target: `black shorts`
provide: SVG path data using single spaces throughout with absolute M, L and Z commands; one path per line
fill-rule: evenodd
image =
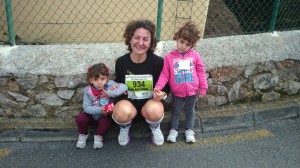
M 141 110 L 146 103 L 146 102 L 150 100 L 151 99 L 132 99 L 125 97 L 121 97 L 123 98 L 117 98 L 115 99 L 115 103 L 116 103 L 121 100 L 126 100 L 132 103 L 134 107 L 135 107 L 137 111 L 137 116 L 133 119 L 135 120 L 139 120 L 143 119 L 143 116 L 141 114 Z

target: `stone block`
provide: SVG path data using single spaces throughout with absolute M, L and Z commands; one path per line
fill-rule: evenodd
M 0 130 L 0 142 L 16 142 L 20 141 L 18 130 L 14 129 L 6 129 L 4 130 Z
M 254 113 L 254 119 L 255 125 L 276 120 L 298 117 L 299 106 L 300 105 L 291 100 L 276 100 L 276 101 L 253 104 L 244 105 L 250 110 Z
M 251 111 L 240 106 L 236 105 L 231 105 L 233 106 L 221 107 L 212 109 L 204 111 L 198 114 L 200 118 L 203 132 L 207 132 L 223 130 L 230 129 L 246 127 L 253 126 L 253 118 L 252 120 L 253 115 Z
M 78 137 L 78 133 L 76 129 L 76 128 L 72 129 L 24 129 L 22 133 L 20 133 L 20 141 L 23 142 L 45 142 L 54 141 L 52 142 L 59 141 L 76 141 Z M 90 137 L 93 137 L 93 135 L 90 135 Z

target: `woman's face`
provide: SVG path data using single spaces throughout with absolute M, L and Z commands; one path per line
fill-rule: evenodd
M 138 28 L 134 33 L 132 39 L 131 37 L 130 44 L 132 49 L 132 53 L 137 54 L 145 54 L 150 47 L 151 39 L 151 35 L 149 31 L 143 28 Z

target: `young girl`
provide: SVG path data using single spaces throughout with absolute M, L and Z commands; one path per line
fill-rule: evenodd
M 79 113 L 76 117 L 76 123 L 78 128 L 79 136 L 76 146 L 78 148 L 84 148 L 86 145 L 86 141 L 89 135 L 88 130 L 88 125 L 96 125 L 96 128 L 94 136 L 94 149 L 101 148 L 103 145 L 103 137 L 107 131 L 110 127 L 112 122 L 111 115 L 113 106 L 113 102 L 112 97 L 116 97 L 122 94 L 127 91 L 127 86 L 124 84 L 119 83 L 119 84 L 112 80 L 109 80 L 109 69 L 104 63 L 100 63 L 92 66 L 88 68 L 87 75 L 87 80 L 89 85 L 84 88 L 83 105 L 83 112 Z
M 193 130 L 194 126 L 195 106 L 197 98 L 197 92 L 199 89 L 199 97 L 202 98 L 204 97 L 208 88 L 204 65 L 199 53 L 198 53 L 192 49 L 200 38 L 199 31 L 194 23 L 190 21 L 180 28 L 175 34 L 173 38 L 177 43 L 177 48 L 166 55 L 164 59 L 164 66 L 154 90 L 156 92 L 161 92 L 161 88 L 162 90 L 168 81 L 169 83 L 172 95 L 172 114 L 171 129 L 166 141 L 175 142 L 178 135 L 179 122 L 180 113 L 184 108 L 186 121 L 185 122 L 185 132 L 186 142 L 195 142 L 195 134 Z

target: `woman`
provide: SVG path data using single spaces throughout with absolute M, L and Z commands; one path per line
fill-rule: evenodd
M 129 132 L 132 121 L 135 117 L 139 115 L 143 116 L 148 124 L 152 134 L 151 138 L 153 143 L 156 145 L 162 145 L 164 142 L 164 137 L 160 128 L 160 123 L 163 119 L 164 115 L 164 108 L 162 103 L 160 102 L 166 95 L 164 91 L 153 92 L 153 87 L 156 83 L 163 66 L 164 59 L 154 54 L 155 47 L 156 47 L 155 29 L 155 24 L 148 20 L 136 20 L 128 23 L 123 37 L 125 38 L 125 43 L 128 47 L 129 53 L 126 54 L 120 57 L 116 60 L 115 70 L 116 74 L 115 82 L 125 83 L 128 87 L 128 94 L 119 97 L 115 105 L 112 116 L 115 121 L 120 127 L 120 131 L 118 137 L 119 144 L 123 146 L 129 144 L 131 138 Z

